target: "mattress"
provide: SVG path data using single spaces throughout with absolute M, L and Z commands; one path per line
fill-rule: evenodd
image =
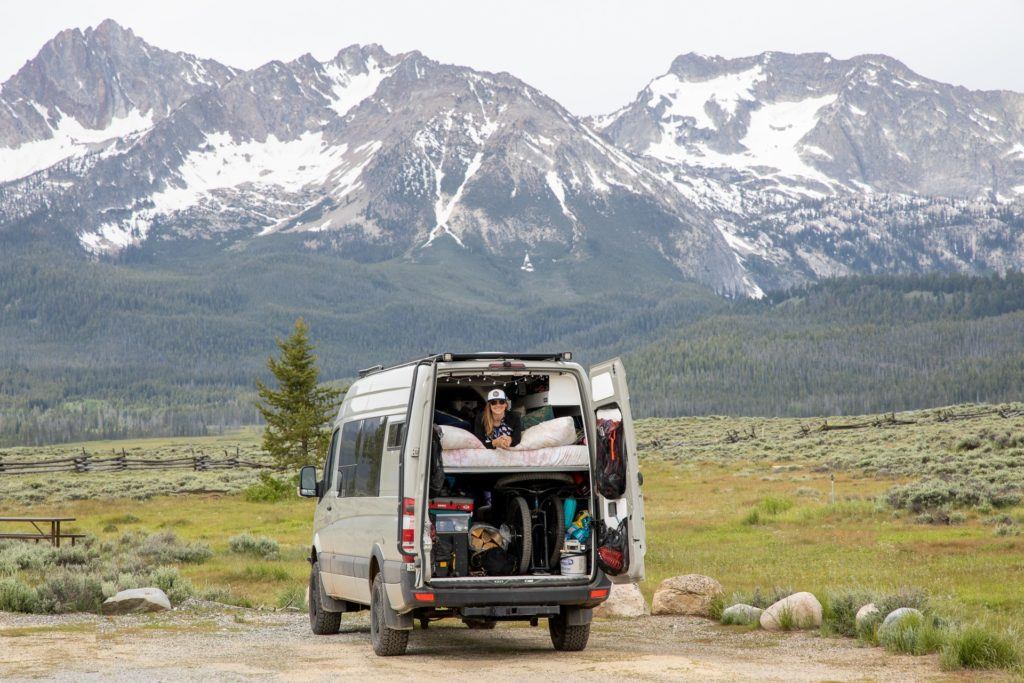
M 503 469 L 546 468 L 579 469 L 588 467 L 590 454 L 586 445 L 570 445 L 518 451 L 482 448 L 442 450 L 442 461 L 445 469 Z

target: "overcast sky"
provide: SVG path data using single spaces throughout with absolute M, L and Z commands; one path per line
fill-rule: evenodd
M 274 59 L 290 60 L 306 52 L 324 60 L 348 44 L 377 42 L 393 53 L 418 49 L 433 59 L 493 71 L 508 71 L 537 87 L 579 114 L 607 113 L 628 102 L 652 78 L 665 72 L 675 56 L 689 51 L 735 57 L 771 50 L 794 52 L 823 51 L 843 59 L 860 53 L 885 53 L 897 58 L 924 76 L 977 89 L 1024 89 L 1024 0 L 925 1 L 849 0 L 841 5 L 826 0 L 673 2 L 635 0 L 624 2 L 552 0 L 464 1 L 425 0 L 413 1 L 312 2 L 307 0 L 227 2 L 176 0 L 170 4 L 133 1 L 43 0 L 0 4 L 0 82 L 7 79 L 62 28 L 92 26 L 109 17 L 130 28 L 154 46 L 210 57 L 237 67 L 250 68 Z

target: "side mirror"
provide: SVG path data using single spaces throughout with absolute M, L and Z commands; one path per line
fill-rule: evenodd
M 306 466 L 300 469 L 298 493 L 300 497 L 319 497 L 319 486 L 316 477 L 316 468 L 312 466 Z

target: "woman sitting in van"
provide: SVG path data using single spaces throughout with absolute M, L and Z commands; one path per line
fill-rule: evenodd
M 493 389 L 488 394 L 485 408 L 476 416 L 474 433 L 488 449 L 507 449 L 517 445 L 521 441 L 522 426 L 520 418 L 516 415 L 508 411 L 509 404 L 505 392 L 501 389 Z

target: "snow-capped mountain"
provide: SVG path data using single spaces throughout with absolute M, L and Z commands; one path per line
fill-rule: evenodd
M 109 19 L 93 29 L 62 31 L 0 88 L 0 184 L 33 174 L 65 159 L 101 151 L 143 133 L 197 93 L 225 84 L 236 72 L 216 62 L 154 48 Z
M 307 248 L 331 248 L 362 259 L 411 257 L 445 239 L 468 251 L 513 255 L 514 267 L 528 255 L 538 270 L 543 262 L 591 258 L 594 244 L 625 245 L 671 264 L 679 274 L 726 293 L 747 294 L 758 292 L 709 218 L 648 168 L 606 141 L 550 98 L 511 76 L 440 64 L 416 52 L 393 56 L 377 46 L 352 46 L 325 63 L 306 55 L 288 63 L 274 61 L 248 72 L 209 66 L 224 82 L 200 81 L 176 64 L 165 80 L 182 75 L 196 90 L 180 102 L 144 100 L 126 92 L 119 110 L 107 105 L 107 117 L 73 119 L 86 132 L 62 148 L 68 155 L 40 170 L 27 163 L 6 173 L 7 184 L 0 187 L 0 224 L 58 225 L 72 231 L 84 249 L 101 257 L 156 241 L 187 239 L 233 241 L 300 233 Z M 115 52 L 156 53 L 130 33 L 107 22 L 94 31 L 59 35 L 40 55 L 55 53 L 68 39 L 103 46 L 97 36 L 121 36 Z M 110 133 L 120 111 L 144 121 L 111 144 L 95 147 L 89 143 Z M 68 86 L 63 80 L 55 88 L 62 93 L 42 103 L 40 96 L 24 107 L 57 110 Z M 57 67 L 39 57 L 28 64 L 12 81 Z M 122 75 L 110 67 L 98 92 L 116 91 Z M 28 143 L 17 137 L 0 154 L 24 154 Z M 196 58 L 178 55 L 181 64 L 204 64 Z
M 594 122 L 612 140 L 628 150 L 674 166 L 730 172 L 728 179 L 747 187 L 774 189 L 782 195 L 819 197 L 836 192 L 886 192 L 973 198 L 978 195 L 1011 198 L 1024 192 L 1024 95 L 1005 91 L 972 91 L 926 79 L 885 55 L 865 55 L 846 60 L 835 59 L 826 54 L 791 54 L 768 52 L 755 57 L 732 59 L 687 54 L 676 58 L 668 72 L 650 82 L 631 105 Z
M 1024 96 L 1008 92 L 976 92 L 927 80 L 884 55 L 838 60 L 823 54 L 792 55 L 772 53 L 737 60 L 683 54 L 630 104 L 608 116 L 584 120 L 516 77 L 438 63 L 417 52 L 393 55 L 376 45 L 347 47 L 325 62 L 308 55 L 246 71 L 153 47 L 109 19 L 94 29 L 63 31 L 0 88 L 0 233 L 51 241 L 58 236 L 84 256 L 106 258 L 193 243 L 220 250 L 259 243 L 328 251 L 361 261 L 414 260 L 436 253 L 482 255 L 525 277 L 540 277 L 570 263 L 695 280 L 725 295 L 748 295 L 825 276 L 870 272 L 1003 270 L 1024 265 Z
M 678 56 L 667 73 L 652 80 L 629 106 L 590 122 L 611 142 L 647 160 L 683 194 L 712 214 L 740 261 L 762 287 L 781 287 L 814 278 L 868 272 L 906 272 L 933 270 L 979 272 L 1024 266 L 1024 245 L 1018 217 L 1024 212 L 1024 94 L 972 91 L 926 79 L 890 57 L 872 54 L 841 61 L 826 54 L 789 54 L 770 52 L 753 57 L 730 59 L 689 54 Z

